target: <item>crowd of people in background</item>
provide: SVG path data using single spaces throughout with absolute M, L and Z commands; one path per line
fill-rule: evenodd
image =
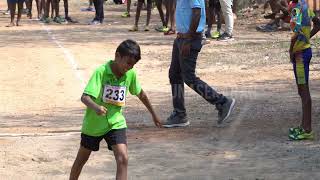
M 35 0 L 37 13 L 35 17 L 33 14 L 33 0 L 7 0 L 7 11 L 3 14 L 10 14 L 10 21 L 7 27 L 20 26 L 20 24 L 22 14 L 26 14 L 29 19 L 35 18 L 44 23 L 49 23 L 53 22 L 61 24 L 66 23 L 75 23 L 79 22 L 69 17 L 69 11 L 68 0 L 64 0 L 64 16 L 60 16 L 60 0 Z M 205 33 L 205 38 L 215 38 L 221 40 L 228 40 L 233 39 L 233 25 L 234 23 L 233 0 L 205 0 L 207 21 L 208 27 Z M 136 11 L 134 25 L 128 31 L 138 31 L 140 27 L 138 27 L 140 16 L 142 10 L 147 10 L 146 22 L 143 30 L 147 31 L 151 30 L 149 26 L 150 22 L 152 9 L 156 7 L 159 13 L 160 19 L 162 24 L 155 28 L 156 31 L 161 32 L 165 35 L 172 35 L 176 34 L 176 22 L 175 18 L 176 4 L 176 0 L 137 0 L 136 4 Z M 93 19 L 87 24 L 92 25 L 98 25 L 103 24 L 104 18 L 104 8 L 106 0 L 88 0 L 88 8 L 82 8 L 81 11 L 88 11 L 95 12 Z M 126 4 L 126 11 L 120 16 L 123 18 L 127 18 L 131 17 L 131 7 L 132 3 L 131 0 L 113 0 L 115 4 Z M 217 23 L 217 31 L 211 32 L 213 23 Z M 225 31 L 222 33 L 221 26 L 222 22 L 225 22 Z M 17 10 L 17 18 L 15 16 Z

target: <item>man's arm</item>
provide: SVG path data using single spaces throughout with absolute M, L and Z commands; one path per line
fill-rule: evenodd
M 81 101 L 89 108 L 93 109 L 98 115 L 106 115 L 107 111 L 107 109 L 103 106 L 101 106 L 97 104 L 92 100 L 91 96 L 87 95 L 88 94 L 83 94 L 81 97 Z
M 136 96 L 140 99 L 140 100 L 145 106 L 151 114 L 155 125 L 158 127 L 162 127 L 160 120 L 156 114 L 147 96 L 145 92 L 141 89 L 141 91 L 139 95 Z
M 189 33 L 194 34 L 196 33 L 197 28 L 198 28 L 201 16 L 201 8 L 193 8 L 192 11 L 192 16 L 191 23 L 189 29 Z
M 201 16 L 201 8 L 192 8 L 192 13 L 191 22 L 188 33 L 187 32 L 188 38 L 190 40 L 194 39 L 197 35 L 195 34 L 197 33 L 196 31 L 199 25 L 200 20 Z M 190 51 L 191 47 L 190 41 L 185 41 L 182 45 L 181 50 L 181 52 L 180 52 L 183 57 L 189 56 L 190 55 Z

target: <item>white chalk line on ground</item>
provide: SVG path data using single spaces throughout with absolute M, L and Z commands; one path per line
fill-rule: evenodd
M 51 30 L 48 26 L 46 26 L 42 23 L 40 23 L 43 29 L 45 29 L 48 35 L 51 39 L 51 41 L 55 44 L 61 49 L 64 54 L 66 61 L 67 59 L 72 68 L 75 73 L 75 74 L 79 81 L 80 79 L 81 87 L 82 88 L 84 88 L 86 84 L 85 83 L 84 78 L 82 74 L 79 70 L 79 68 L 78 64 L 75 59 L 73 54 L 66 48 L 65 48 L 61 42 L 57 40 L 55 36 L 53 34 Z

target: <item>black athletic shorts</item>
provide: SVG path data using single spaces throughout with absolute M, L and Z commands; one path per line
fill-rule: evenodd
M 92 151 L 98 151 L 101 140 L 103 139 L 107 142 L 108 148 L 108 149 L 112 151 L 112 147 L 111 146 L 118 144 L 127 144 L 126 128 L 122 129 L 113 129 L 104 135 L 96 137 L 95 136 L 91 136 L 81 133 L 81 146 L 82 146 Z

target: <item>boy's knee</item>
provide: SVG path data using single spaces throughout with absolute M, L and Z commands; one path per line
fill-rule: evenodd
M 126 165 L 128 165 L 128 161 L 129 159 L 127 154 L 121 154 L 116 157 L 117 164 L 122 165 L 128 166 Z

